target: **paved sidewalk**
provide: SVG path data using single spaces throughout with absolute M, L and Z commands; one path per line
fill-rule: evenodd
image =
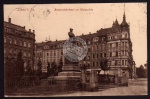
M 127 87 L 118 87 L 107 89 L 101 91 L 95 92 L 79 92 L 67 94 L 61 95 L 52 95 L 55 96 L 119 96 L 134 95 L 147 95 L 148 93 L 147 86 L 148 88 L 147 83 L 147 79 L 142 79 L 144 78 L 140 79 L 129 81 L 129 86 Z

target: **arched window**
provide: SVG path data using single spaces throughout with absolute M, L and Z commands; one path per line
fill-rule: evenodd
M 125 38 L 125 34 L 122 34 L 122 38 Z
M 28 43 L 28 47 L 31 47 L 31 43 Z
M 12 40 L 13 39 L 9 38 L 9 43 L 12 44 Z
M 4 37 L 4 43 L 6 43 L 6 37 Z
M 91 43 L 89 39 L 88 44 L 90 44 Z
M 26 47 L 26 42 L 24 42 L 24 47 Z
M 22 41 L 21 42 L 20 40 L 19 45 L 22 46 Z
M 14 44 L 17 45 L 17 42 L 15 38 L 14 40 Z

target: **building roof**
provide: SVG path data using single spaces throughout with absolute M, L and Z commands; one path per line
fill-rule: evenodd
M 14 24 L 4 21 L 4 27 L 12 28 L 16 30 L 24 31 L 25 32 L 29 32 L 25 29 L 26 28 L 15 24 Z
M 54 45 L 59 44 L 65 42 L 65 40 L 60 40 L 58 41 L 49 41 L 38 43 L 36 43 L 36 45 L 41 46 L 46 45 L 44 44 L 50 45 Z
M 124 25 L 124 27 L 129 26 L 127 22 L 125 21 L 124 20 L 121 24 L 122 28 Z
M 126 21 L 126 16 L 124 11 L 123 20 L 121 24 L 122 28 L 123 27 L 129 26 L 127 22 Z
M 45 42 L 46 44 L 53 45 L 59 44 L 65 42 L 65 40 L 61 40 L 57 41 L 51 41 Z
M 109 33 L 111 30 L 111 28 L 107 28 L 103 29 L 101 27 L 101 29 L 96 32 L 98 33 L 92 33 L 78 36 L 76 37 L 81 37 L 82 39 L 86 39 L 90 40 L 94 38 L 93 37 L 106 36 L 108 32 Z
M 86 35 L 83 34 L 75 37 L 79 37 L 85 40 L 91 40 L 94 38 L 92 37 L 106 36 L 108 32 L 109 33 L 111 30 L 111 28 L 107 28 L 103 29 L 101 27 L 101 29 L 96 32 L 98 33 L 94 33 L 84 34 Z M 49 45 L 56 45 L 64 42 L 67 40 L 60 40 L 58 41 L 48 41 L 39 43 L 35 43 L 39 46 L 41 46 L 46 44 Z

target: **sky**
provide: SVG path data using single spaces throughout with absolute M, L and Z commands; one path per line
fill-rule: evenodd
M 123 18 L 124 10 L 126 15 L 126 20 L 130 25 L 130 32 L 131 40 L 133 44 L 133 57 L 135 61 L 137 67 L 138 67 L 142 64 L 145 64 L 147 61 L 147 3 L 97 3 L 91 4 L 93 3 L 89 3 L 87 4 L 14 4 L 10 4 L 4 5 L 4 21 L 8 21 L 8 19 L 10 16 L 12 24 L 13 23 L 21 26 L 25 26 L 26 30 L 35 30 L 36 40 L 36 42 L 41 42 L 47 40 L 64 40 L 68 38 L 68 33 L 70 28 L 73 28 L 73 31 L 76 36 L 78 35 L 85 34 L 89 34 L 89 32 L 94 33 L 102 28 L 108 28 L 112 26 L 113 21 L 118 20 L 119 24 L 122 22 Z M 83 9 L 85 10 L 80 10 Z

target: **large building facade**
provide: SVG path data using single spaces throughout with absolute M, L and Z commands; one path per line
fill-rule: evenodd
M 10 19 L 9 17 L 8 22 L 5 22 L 4 20 L 4 63 L 7 56 L 8 57 L 12 57 L 16 59 L 19 52 L 22 52 L 23 56 L 23 60 L 25 64 L 28 60 L 29 60 L 33 67 L 34 65 L 34 54 L 35 50 L 34 52 L 35 40 L 35 36 L 34 29 L 32 32 L 30 28 L 28 32 L 25 28 L 25 26 L 21 26 L 14 24 L 11 22 L 11 17 Z
M 108 72 L 110 74 L 114 75 L 119 73 L 120 72 L 126 72 L 129 76 L 130 77 L 134 75 L 133 73 L 135 69 L 132 68 L 135 68 L 133 64 L 132 47 L 132 43 L 130 37 L 130 26 L 126 21 L 126 17 L 124 12 L 123 19 L 123 20 L 121 24 L 118 23 L 117 19 L 112 23 L 112 27 L 108 28 L 102 28 L 95 33 L 91 33 L 84 35 L 83 34 L 79 36 L 78 37 L 82 38 L 86 43 L 88 47 L 88 52 L 86 56 L 83 60 L 79 62 L 79 65 L 87 64 L 89 69 L 100 69 L 103 61 L 106 60 L 107 60 L 107 64 L 110 68 Z M 51 62 L 54 61 L 58 64 L 60 58 L 63 57 L 63 63 L 64 61 L 64 57 L 62 51 L 64 41 L 46 41 L 48 42 L 37 43 L 36 46 L 36 54 L 42 56 L 37 56 L 41 58 L 43 65 L 43 70 L 45 70 L 47 66 L 47 62 Z M 131 72 L 132 70 L 132 74 Z

